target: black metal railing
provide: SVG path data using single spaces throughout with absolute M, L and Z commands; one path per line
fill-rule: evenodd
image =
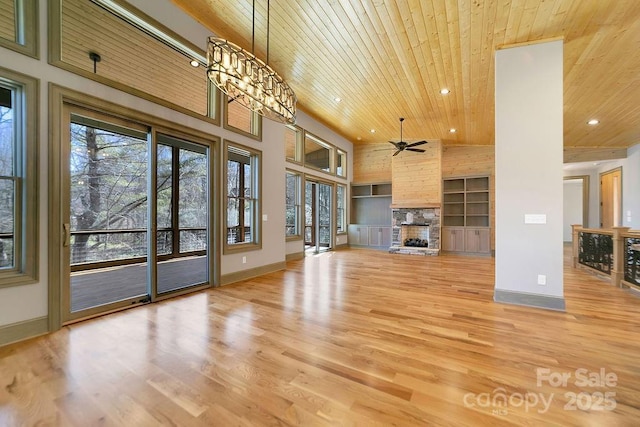
M 86 230 L 74 231 L 70 232 L 71 266 L 72 271 L 78 271 L 113 266 L 128 265 L 146 261 L 148 252 L 147 243 L 147 229 L 101 230 Z M 203 227 L 181 227 L 177 231 L 174 243 L 174 230 L 170 228 L 159 228 L 157 234 L 157 252 L 159 261 L 180 257 L 205 254 L 207 247 L 207 230 Z
M 247 242 L 251 242 L 252 239 L 251 234 L 251 228 L 248 226 L 234 226 L 230 227 L 227 227 L 227 244 L 233 244 Z
M 579 234 L 579 243 L 578 262 L 584 265 L 610 275 L 612 270 L 613 262 L 613 245 L 612 236 L 608 234 L 601 234 L 581 231 Z
M 624 237 L 624 280 L 630 283 L 640 286 L 640 238 L 630 237 Z

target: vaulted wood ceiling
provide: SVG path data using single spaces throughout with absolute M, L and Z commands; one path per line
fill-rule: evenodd
M 494 51 L 499 47 L 561 37 L 565 40 L 564 125 L 565 147 L 627 147 L 640 142 L 640 0 L 273 0 L 270 9 L 270 63 L 289 83 L 298 96 L 298 107 L 355 143 L 380 142 L 399 138 L 399 117 L 404 117 L 404 140 L 441 139 L 447 144 L 489 145 L 494 143 Z M 172 0 L 217 35 L 251 50 L 252 0 Z M 256 0 L 255 53 L 264 60 L 266 54 L 266 0 Z M 585 123 L 594 117 L 601 121 L 596 127 Z M 451 94 L 441 95 L 441 88 L 450 88 Z

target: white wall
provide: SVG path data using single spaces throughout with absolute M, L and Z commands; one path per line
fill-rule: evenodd
M 627 150 L 627 158 L 616 160 L 600 162 L 592 167 L 584 169 L 572 169 L 564 171 L 564 176 L 568 176 L 589 175 L 589 228 L 600 228 L 600 174 L 622 166 L 622 194 L 623 216 L 622 225 L 640 231 L 640 144 L 636 144 Z M 630 212 L 630 217 L 626 214 Z
M 555 41 L 496 51 L 496 101 L 495 148 L 496 178 L 495 205 L 496 239 L 495 286 L 497 294 L 503 291 L 515 294 L 530 294 L 563 298 L 562 214 L 563 196 L 562 174 L 563 148 L 563 41 Z M 525 214 L 546 215 L 546 224 L 524 224 Z M 538 285 L 538 275 L 546 275 L 546 286 Z
M 40 61 L 0 47 L 0 66 L 40 79 L 39 108 L 40 113 L 39 132 L 40 145 L 39 192 L 39 282 L 33 285 L 0 289 L 0 326 L 43 317 L 48 315 L 47 299 L 48 275 L 47 264 L 48 224 L 47 219 L 48 201 L 48 155 L 49 131 L 48 86 L 50 82 L 94 96 L 202 131 L 246 145 L 262 151 L 263 214 L 267 215 L 267 221 L 263 223 L 263 250 L 222 256 L 221 274 L 225 274 L 272 264 L 284 261 L 287 249 L 284 232 L 285 228 L 284 196 L 285 186 L 284 126 L 268 120 L 263 121 L 263 141 L 259 142 L 190 116 L 185 115 L 52 66 L 47 63 L 47 0 L 39 0 Z M 168 0 L 147 1 L 143 0 L 130 0 L 132 4 L 171 29 L 204 49 L 210 31 L 183 13 Z M 320 137 L 346 150 L 351 165 L 353 154 L 352 144 L 300 111 L 298 119 L 300 123 Z M 242 255 L 247 256 L 247 264 L 241 264 Z
M 572 224 L 582 224 L 583 220 L 583 187 L 582 180 L 576 179 L 574 180 L 565 180 L 563 183 L 563 238 L 564 242 L 571 242 L 573 238 L 572 229 Z

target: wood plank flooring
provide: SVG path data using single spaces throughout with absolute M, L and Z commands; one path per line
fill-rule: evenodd
M 636 426 L 640 417 L 640 298 L 565 263 L 566 313 L 493 303 L 494 259 L 455 256 L 423 257 L 389 254 L 362 248 L 325 253 L 289 263 L 287 270 L 247 281 L 117 313 L 70 326 L 47 336 L 0 348 L 0 426 L 39 425 L 86 426 L 97 425 L 140 426 L 170 425 L 189 426 L 335 425 L 383 426 L 464 425 L 517 425 Z M 595 380 L 604 369 L 607 384 Z M 546 376 L 537 378 L 538 369 L 546 370 Z M 560 375 L 571 375 L 564 384 Z M 582 380 L 591 374 L 591 384 Z

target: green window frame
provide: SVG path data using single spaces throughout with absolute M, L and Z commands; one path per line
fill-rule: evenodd
M 225 95 L 221 96 L 223 105 L 223 128 L 259 141 L 262 141 L 262 116 L 257 113 L 252 111 Z
M 38 80 L 0 67 L 0 221 L 0 278 L 0 287 L 6 287 L 33 283 L 38 281 L 38 196 L 37 192 L 38 168 L 37 150 L 38 144 Z
M 225 141 L 224 160 L 224 177 L 223 181 L 225 197 L 224 222 L 223 238 L 224 242 L 224 253 L 229 253 L 261 249 L 261 188 L 261 152 L 245 146 L 227 141 Z
M 302 221 L 302 175 L 298 172 L 287 170 L 285 178 L 285 214 L 286 218 L 285 227 L 285 235 L 288 240 L 297 240 L 302 239 Z
M 285 128 L 285 157 L 286 161 L 299 164 L 303 164 L 303 150 L 304 132 L 302 128 L 294 125 L 287 125 Z
M 0 0 L 0 7 L 2 11 L 7 13 L 0 13 L 0 24 L 5 31 L 0 31 L 0 46 L 4 47 L 35 58 L 39 58 L 38 29 L 38 0 Z M 11 15 L 13 15 L 13 19 L 11 21 Z M 3 18 L 7 18 L 6 22 Z
M 347 232 L 346 208 L 347 204 L 346 197 L 347 192 L 346 190 L 346 186 L 342 184 L 336 184 L 336 234 L 343 234 Z

